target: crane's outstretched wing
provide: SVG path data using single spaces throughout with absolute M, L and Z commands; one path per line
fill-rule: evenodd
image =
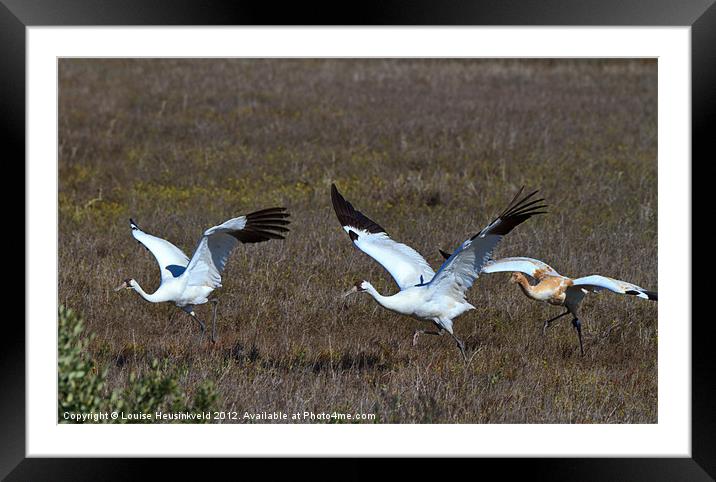
M 658 298 L 657 292 L 647 290 L 636 285 L 623 281 L 599 275 L 592 275 L 579 278 L 573 280 L 573 287 L 577 287 L 588 291 L 597 292 L 606 289 L 616 293 L 632 295 L 642 298 L 656 301 Z
M 508 234 L 511 230 L 531 217 L 546 212 L 541 210 L 547 206 L 541 203 L 543 199 L 530 200 L 538 191 L 533 192 L 519 199 L 518 199 L 525 187 L 522 187 L 504 211 L 494 220 L 477 234 L 464 242 L 455 251 L 443 264 L 429 284 L 437 291 L 452 292 L 452 294 L 464 297 L 465 293 L 472 285 L 489 260 L 492 252 L 504 235 Z
M 272 239 L 284 239 L 282 233 L 290 231 L 286 227 L 290 222 L 285 208 L 270 208 L 246 215 L 231 219 L 217 226 L 210 228 L 205 231 L 183 276 L 188 276 L 188 286 L 206 286 L 212 288 L 217 288 L 221 286 L 221 274 L 225 267 L 230 252 L 239 242 L 246 243 L 254 243 L 266 241 Z
M 332 183 L 331 190 L 331 195 L 333 206 L 339 221 L 356 247 L 371 257 L 384 267 L 394 279 L 401 290 L 430 281 L 435 273 L 424 258 L 412 248 L 404 244 L 392 240 L 381 226 L 358 211 L 338 192 L 336 186 Z
M 184 271 L 189 262 L 189 258 L 177 247 L 170 242 L 161 238 L 151 235 L 141 230 L 134 221 L 130 218 L 130 225 L 133 237 L 149 251 L 153 254 L 159 265 L 161 273 L 161 277 L 162 283 L 165 279 L 177 277 Z
M 526 257 L 509 257 L 487 262 L 482 270 L 482 273 L 513 272 L 520 272 L 528 275 L 536 279 L 540 279 L 544 276 L 561 276 L 554 268 L 539 260 Z
M 487 262 L 483 268 L 481 273 L 514 272 L 520 272 L 528 275 L 536 279 L 539 279 L 544 276 L 561 276 L 555 269 L 543 262 L 534 258 L 522 257 L 509 257 Z M 451 255 L 439 248 L 440 254 L 447 260 Z

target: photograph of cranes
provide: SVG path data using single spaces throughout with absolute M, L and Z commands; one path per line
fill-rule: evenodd
M 558 424 L 657 423 L 658 280 L 657 275 L 657 59 L 118 59 L 63 58 L 58 60 L 59 130 L 58 423 L 465 423 Z

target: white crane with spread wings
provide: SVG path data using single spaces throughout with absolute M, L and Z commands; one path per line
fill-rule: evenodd
M 465 294 L 475 281 L 499 241 L 514 228 L 534 215 L 544 213 L 542 199 L 531 200 L 537 190 L 519 199 L 523 189 L 519 191 L 504 211 L 477 234 L 463 242 L 447 259 L 436 273 L 419 253 L 410 247 L 392 240 L 381 226 L 354 208 L 338 191 L 332 184 L 331 193 L 333 206 L 340 223 L 356 247 L 374 259 L 386 269 L 396 281 L 401 291 L 391 296 L 383 296 L 367 281 L 360 281 L 346 295 L 357 292 L 367 292 L 382 306 L 392 311 L 434 324 L 437 331 L 416 330 L 413 335 L 414 346 L 420 334 L 442 335 L 446 331 L 453 337 L 462 355 L 466 359 L 464 344 L 453 332 L 453 319 L 475 307 L 466 301 Z
M 284 239 L 283 233 L 288 232 L 289 214 L 286 209 L 281 207 L 267 209 L 231 219 L 220 225 L 207 229 L 203 234 L 191 259 L 170 242 L 142 231 L 131 218 L 130 223 L 133 237 L 155 256 L 161 270 L 161 283 L 155 293 L 147 294 L 134 279 L 127 279 L 115 290 L 132 289 L 147 301 L 155 303 L 164 302 L 173 302 L 200 324 L 202 338 L 207 326 L 196 316 L 193 306 L 213 302 L 212 342 L 216 340 L 216 320 L 218 299 L 209 299 L 210 294 L 216 289 L 221 287 L 221 276 L 231 251 L 239 243 L 255 243 L 275 239 Z

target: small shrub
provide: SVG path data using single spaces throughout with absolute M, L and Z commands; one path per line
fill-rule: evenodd
M 83 321 L 70 309 L 60 305 L 59 312 L 58 362 L 58 403 L 59 419 L 63 420 L 63 412 L 78 413 L 95 413 L 106 409 L 106 400 L 104 396 L 107 369 L 100 371 L 86 355 L 88 343 L 93 339 L 93 335 L 83 337 L 84 331 Z
M 140 377 L 134 372 L 130 373 L 129 385 L 126 389 L 109 391 L 106 383 L 108 367 L 100 369 L 90 357 L 87 348 L 96 335 L 85 333 L 84 324 L 81 318 L 70 309 L 60 305 L 59 312 L 58 396 L 58 417 L 61 423 L 84 423 L 82 419 L 66 419 L 65 414 L 87 415 L 113 412 L 124 413 L 187 412 L 191 413 L 212 411 L 216 405 L 217 394 L 212 381 L 205 381 L 197 387 L 193 397 L 186 394 L 178 383 L 179 376 L 178 369 L 169 365 L 167 361 L 151 360 L 149 372 Z M 125 423 L 130 422 L 152 422 L 153 418 L 141 419 L 132 419 L 119 416 L 117 419 L 101 418 L 101 422 Z M 199 419 L 198 422 L 209 422 L 209 419 Z M 91 418 L 87 422 L 97 421 Z

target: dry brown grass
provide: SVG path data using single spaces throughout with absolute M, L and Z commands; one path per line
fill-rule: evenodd
M 657 67 L 655 61 L 532 60 L 60 60 L 59 299 L 82 314 L 96 336 L 89 355 L 110 370 L 110 387 L 124 387 L 132 370 L 142 372 L 153 357 L 165 358 L 182 369 L 181 385 L 190 393 L 198 380 L 213 379 L 220 391 L 220 408 L 230 411 L 374 412 L 382 423 L 655 423 L 657 419 L 657 303 L 605 293 L 589 297 L 582 305 L 586 354 L 582 358 L 569 320 L 560 320 L 542 337 L 541 321 L 560 312 L 556 308 L 527 300 L 504 274 L 478 279 L 467 299 L 478 308 L 456 320 L 455 329 L 476 357 L 466 366 L 449 337 L 422 337 L 417 348 L 410 345 L 417 322 L 385 311 L 366 296 L 343 299 L 339 296 L 357 280 L 370 279 L 383 294 L 396 291 L 388 273 L 350 245 L 330 206 L 329 185 L 335 180 L 349 201 L 439 266 L 438 247 L 451 249 L 490 220 L 522 184 L 539 189 L 550 205 L 550 213 L 519 226 L 499 247 L 496 256 L 528 256 L 543 259 L 565 275 L 605 274 L 657 290 Z M 150 305 L 132 293 L 111 291 L 123 278 L 134 277 L 150 292 L 160 282 L 154 259 L 132 240 L 127 219 L 191 252 L 202 230 L 237 214 L 281 204 L 293 213 L 292 231 L 285 241 L 241 246 L 232 254 L 220 291 L 219 342 L 195 344 L 196 324 L 170 304 Z M 208 305 L 199 314 L 209 318 Z

